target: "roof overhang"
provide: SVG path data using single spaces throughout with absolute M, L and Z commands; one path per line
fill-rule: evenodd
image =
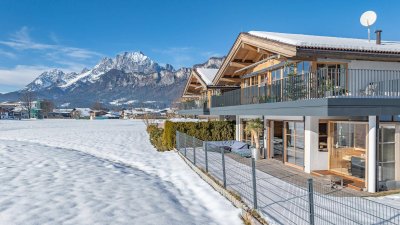
M 207 87 L 206 83 L 202 80 L 200 75 L 197 73 L 195 69 L 192 69 L 191 73 L 188 79 L 183 92 L 182 97 L 187 96 L 193 96 L 200 95 L 201 90 L 207 89 Z
M 268 40 L 255 36 L 251 35 L 247 33 L 241 33 L 237 38 L 234 44 L 231 48 L 221 67 L 217 73 L 213 81 L 213 85 L 220 85 L 228 83 L 222 79 L 237 79 L 241 74 L 232 74 L 236 71 L 249 66 L 258 62 L 266 58 L 274 55 L 278 55 L 283 58 L 291 58 L 296 56 L 297 50 L 295 46 Z M 239 83 L 237 82 L 232 84 L 236 85 Z

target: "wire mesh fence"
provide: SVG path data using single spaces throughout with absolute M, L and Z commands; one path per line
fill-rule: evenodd
M 334 188 L 331 183 L 326 183 L 278 171 L 273 173 L 271 168 L 262 161 L 256 161 L 247 154 L 234 152 L 229 147 L 229 141 L 220 143 L 203 141 L 181 132 L 176 132 L 176 149 L 187 159 L 196 166 L 207 173 L 225 188 L 240 197 L 243 202 L 263 216 L 271 223 L 282 224 L 400 224 L 400 209 L 374 201 L 353 193 Z

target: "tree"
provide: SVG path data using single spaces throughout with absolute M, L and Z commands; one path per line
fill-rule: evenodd
M 298 75 L 296 71 L 295 64 L 291 63 L 287 63 L 285 66 L 285 70 L 287 70 L 288 71 L 285 88 L 285 96 L 288 100 L 293 101 L 301 99 L 304 99 L 306 96 L 306 85 L 304 80 L 302 76 Z
M 151 125 L 155 123 L 155 117 L 153 113 L 149 112 L 145 112 L 143 115 L 142 120 L 146 126 L 147 128 Z
M 48 114 L 53 111 L 54 107 L 54 103 L 50 100 L 43 100 L 40 105 L 43 117 L 46 118 L 48 118 Z
M 256 149 L 260 150 L 260 140 L 259 138 L 260 134 L 263 130 L 263 124 L 261 120 L 262 119 L 256 118 L 258 119 L 253 119 L 249 120 L 246 124 L 245 131 L 247 134 L 251 134 L 251 140 L 254 141 Z
M 95 110 L 103 110 L 103 106 L 101 102 L 97 101 L 93 104 L 92 109 Z
M 21 95 L 21 99 L 22 105 L 27 110 L 29 119 L 31 118 L 31 114 L 34 104 L 34 103 L 36 96 L 34 92 L 27 90 L 28 91 L 24 91 Z

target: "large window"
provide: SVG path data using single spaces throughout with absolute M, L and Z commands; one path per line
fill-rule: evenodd
M 271 77 L 272 81 L 274 81 L 281 80 L 282 78 L 282 68 L 274 70 L 271 71 Z
M 289 163 L 297 165 L 303 167 L 304 165 L 304 122 L 286 122 L 285 127 L 286 125 L 286 139 L 285 137 L 286 145 L 286 161 Z
M 297 66 L 296 69 L 297 74 L 303 74 L 309 72 L 311 69 L 311 62 L 307 61 L 302 61 L 304 62 L 298 62 L 296 66 Z
M 330 169 L 334 171 L 355 177 L 363 179 L 365 178 L 365 164 L 366 158 L 367 136 L 367 132 L 368 124 L 364 122 L 346 122 L 331 122 L 331 133 L 333 137 L 330 153 Z
M 330 88 L 341 87 L 345 87 L 346 81 L 346 64 L 334 64 L 318 63 L 317 66 L 318 73 L 318 77 L 319 81 L 326 85 Z
M 396 181 L 395 172 L 395 166 L 396 162 L 395 155 L 395 145 L 396 147 L 395 138 L 395 125 L 381 125 L 379 135 L 378 167 L 379 171 L 379 190 L 388 190 L 395 189 L 400 187 L 400 182 Z

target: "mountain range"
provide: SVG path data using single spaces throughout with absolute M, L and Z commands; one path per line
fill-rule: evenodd
M 80 72 L 76 72 L 66 73 L 58 69 L 54 69 L 43 73 L 21 90 L 4 94 L 0 94 L 0 101 L 13 101 L 18 100 L 23 92 L 29 91 L 34 92 L 37 97 L 41 99 L 49 99 L 55 102 L 56 106 L 67 107 L 90 107 L 95 102 L 100 102 L 107 106 L 124 107 L 129 106 L 166 107 L 179 97 L 191 72 L 191 68 L 182 68 L 176 69 L 171 65 L 167 64 L 162 66 L 141 52 L 125 52 L 115 56 L 114 58 L 104 58 L 96 65 L 92 69 L 85 68 Z M 193 67 L 208 68 L 219 68 L 223 61 L 224 57 L 212 57 L 206 63 L 194 65 Z

